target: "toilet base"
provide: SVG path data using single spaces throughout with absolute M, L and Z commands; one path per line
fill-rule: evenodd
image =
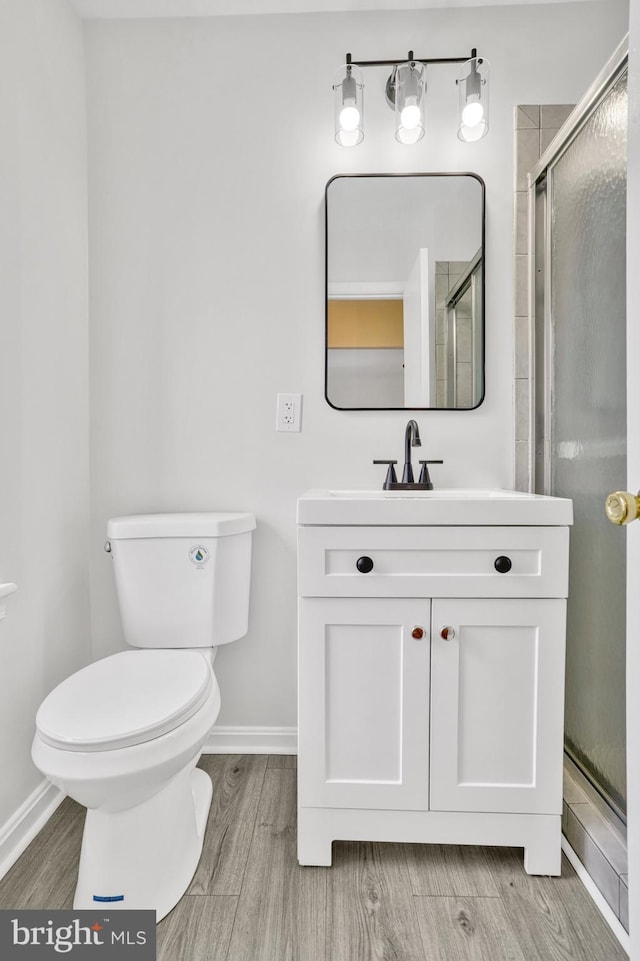
M 204 771 L 195 767 L 197 756 L 159 792 L 151 798 L 131 809 L 115 812 L 89 809 L 87 813 L 82 843 L 78 880 L 74 901 L 74 909 L 155 909 L 158 922 L 175 906 L 185 892 L 194 874 L 201 856 L 206 822 L 213 791 L 211 779 Z

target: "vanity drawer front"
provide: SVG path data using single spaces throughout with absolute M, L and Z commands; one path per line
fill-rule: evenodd
M 565 527 L 308 527 L 298 528 L 298 586 L 300 596 L 376 597 L 567 597 L 569 529 Z

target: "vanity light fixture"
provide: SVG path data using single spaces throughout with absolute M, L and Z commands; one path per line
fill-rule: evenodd
M 346 62 L 338 71 L 333 85 L 335 108 L 335 141 L 342 146 L 355 146 L 364 139 L 363 113 L 363 91 L 362 68 L 392 66 L 392 71 L 386 82 L 385 91 L 388 104 L 395 112 L 395 137 L 402 144 L 415 144 L 425 136 L 425 121 L 426 65 L 459 63 L 463 65 L 458 83 L 461 113 L 458 131 L 459 139 L 469 142 L 481 139 L 488 130 L 488 61 L 478 57 L 474 47 L 470 57 L 446 58 L 415 58 L 412 51 L 408 51 L 407 60 L 352 61 L 351 53 L 346 54 Z
M 363 90 L 364 86 L 360 67 L 351 64 L 351 55 L 347 53 L 346 62 L 337 72 L 336 81 L 333 86 L 334 92 L 335 120 L 335 141 L 342 146 L 355 146 L 364 139 L 363 124 Z
M 425 78 L 425 67 L 423 63 L 413 60 L 411 51 L 408 62 L 395 66 L 387 82 L 386 89 L 387 102 L 394 109 L 396 122 L 395 137 L 400 143 L 409 144 L 417 143 L 424 135 L 424 100 L 426 87 Z
M 474 49 L 471 59 L 464 63 L 457 81 L 459 92 L 460 124 L 457 137 L 464 142 L 474 142 L 485 136 L 488 131 L 488 79 L 489 65 L 485 59 L 476 57 Z

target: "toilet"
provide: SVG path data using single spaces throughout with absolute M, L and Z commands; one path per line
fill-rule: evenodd
M 213 787 L 210 777 L 196 765 L 220 707 L 220 694 L 213 667 L 217 647 L 242 637 L 247 632 L 252 534 L 257 522 L 251 513 L 213 512 L 116 517 L 108 522 L 106 548 L 112 560 L 125 640 L 131 648 L 93 663 L 67 678 L 47 696 L 37 712 L 32 754 L 35 765 L 63 792 L 87 807 L 74 909 L 155 909 L 158 921 L 174 907 L 189 885 L 200 858 Z

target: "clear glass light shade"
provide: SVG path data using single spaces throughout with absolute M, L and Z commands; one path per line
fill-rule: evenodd
M 424 65 L 416 62 L 408 62 L 397 67 L 395 74 L 395 116 L 396 120 L 395 133 L 396 139 L 402 144 L 413 144 L 418 142 L 425 134 L 424 121 L 425 71 Z
M 364 139 L 363 122 L 363 89 L 362 72 L 356 65 L 346 64 L 337 71 L 334 84 L 335 140 L 339 145 L 347 147 L 354 146 L 360 143 Z
M 463 141 L 470 142 L 478 141 L 485 136 L 489 128 L 489 87 L 488 83 L 489 67 L 488 61 L 483 58 L 473 58 L 463 64 L 457 82 L 459 94 L 459 121 L 458 138 Z

